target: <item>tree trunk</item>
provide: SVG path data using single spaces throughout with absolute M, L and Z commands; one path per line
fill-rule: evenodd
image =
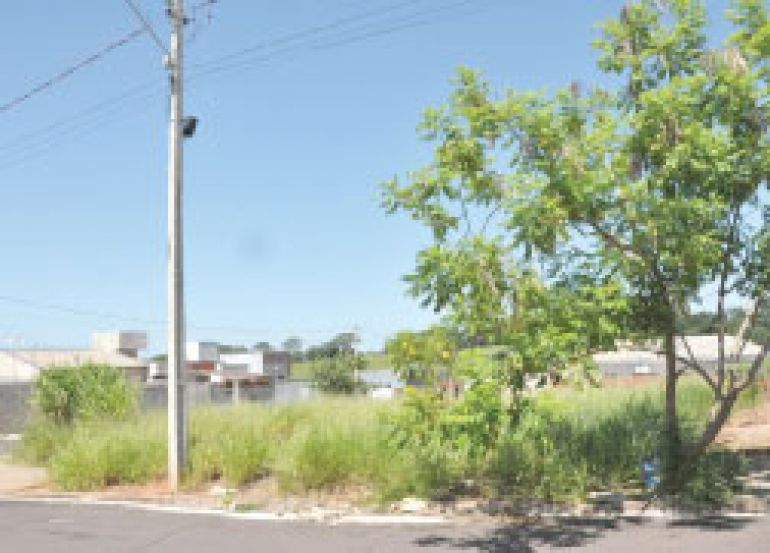
M 665 463 L 667 486 L 670 490 L 676 488 L 678 470 L 680 458 L 680 440 L 677 413 L 676 388 L 677 384 L 676 351 L 675 334 L 672 325 L 665 337 L 666 371 L 665 407 L 666 429 L 666 440 Z
M 731 392 L 721 400 L 714 416 L 708 424 L 698 441 L 687 450 L 686 455 L 687 465 L 694 463 L 705 453 L 708 448 L 714 441 L 729 417 L 731 413 L 738 396 L 738 392 Z

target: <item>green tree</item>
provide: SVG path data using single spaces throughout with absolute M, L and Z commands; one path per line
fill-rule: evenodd
M 253 350 L 264 352 L 268 352 L 273 351 L 273 347 L 269 342 L 265 341 L 262 341 L 255 343 L 253 347 Z
M 422 332 L 398 332 L 386 345 L 386 350 L 393 369 L 398 373 L 401 379 L 408 383 L 414 383 L 435 384 L 440 378 L 451 376 L 452 370 L 457 354 L 457 349 L 450 331 L 444 327 L 434 327 Z
M 331 357 L 319 359 L 313 363 L 312 372 L 312 380 L 314 387 L 324 392 L 344 394 L 350 394 L 362 388 L 358 377 L 360 372 L 366 369 L 367 362 L 363 354 L 349 353 L 344 353 Z
M 248 349 L 246 346 L 240 345 L 220 344 L 218 347 L 219 352 L 223 354 L 238 353 L 247 353 Z
M 352 354 L 355 350 L 355 345 L 359 342 L 359 338 L 357 334 L 352 332 L 344 332 L 336 335 L 330 340 L 321 344 L 309 347 L 306 354 L 308 359 L 314 359 L 334 357 L 343 354 Z
M 290 354 L 291 354 L 292 358 L 297 359 L 301 358 L 303 349 L 303 342 L 301 338 L 294 336 L 285 339 L 282 343 L 282 349 Z
M 749 300 L 763 298 L 770 281 L 768 195 L 763 191 L 770 168 L 767 127 L 770 30 L 768 10 L 762 0 L 735 0 L 730 16 L 737 30 L 722 49 L 710 49 L 706 37 L 707 14 L 702 0 L 643 0 L 627 4 L 619 16 L 604 23 L 597 43 L 600 69 L 609 74 L 613 88 L 591 87 L 584 91 L 575 82 L 552 95 L 511 91 L 496 95 L 476 71 L 460 69 L 456 89 L 446 105 L 426 111 L 420 130 L 424 139 L 436 144 L 434 159 L 402 183 L 397 178 L 385 185 L 384 206 L 391 212 L 403 210 L 432 229 L 435 243 L 418 254 L 416 271 L 408 277 L 412 292 L 438 310 L 448 312 L 472 334 L 493 333 L 497 341 L 514 344 L 524 363 L 568 363 L 598 345 L 611 345 L 616 326 L 622 324 L 637 337 L 658 338 L 666 359 L 667 483 L 674 488 L 684 480 L 690 466 L 714 440 L 740 394 L 752 384 L 767 354 L 768 342 L 742 378 L 729 370 L 724 338 L 727 320 L 726 297 L 732 293 Z M 682 314 L 711 287 L 716 290 L 716 325 L 719 343 L 719 363 L 715 372 L 706 371 L 688 349 L 676 350 Z M 700 375 L 714 393 L 713 415 L 700 434 L 683 443 L 676 412 L 676 382 L 686 370 Z

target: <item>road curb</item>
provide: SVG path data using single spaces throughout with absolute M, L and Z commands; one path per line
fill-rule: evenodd
M 248 511 L 242 512 L 223 509 L 200 507 L 192 507 L 170 504 L 166 505 L 125 500 L 101 500 L 85 498 L 53 496 L 36 497 L 7 495 L 0 495 L 0 503 L 35 503 L 57 505 L 112 507 L 120 507 L 135 510 L 173 514 L 214 516 L 236 520 L 264 522 L 318 522 L 331 524 L 390 525 L 444 525 L 452 523 L 447 517 L 425 515 L 361 514 L 339 514 L 322 511 L 313 511 L 301 513 L 288 512 L 280 513 L 257 511 Z
M 388 526 L 389 525 L 434 526 L 463 523 L 463 519 L 454 519 L 438 515 L 394 514 L 344 514 L 337 512 L 320 510 L 307 512 L 288 512 L 282 513 L 259 511 L 236 511 L 224 509 L 153 503 L 125 500 L 94 499 L 83 497 L 0 495 L 0 503 L 36 503 L 40 504 L 105 507 L 119 507 L 134 510 L 171 514 L 211 516 L 234 520 L 261 522 L 311 522 L 338 525 Z M 768 513 L 756 512 L 728 512 L 707 514 L 681 513 L 652 509 L 642 511 L 585 515 L 566 513 L 542 513 L 535 518 L 555 521 L 564 520 L 646 520 L 680 522 L 701 518 L 714 517 L 737 520 L 751 520 L 766 518 Z

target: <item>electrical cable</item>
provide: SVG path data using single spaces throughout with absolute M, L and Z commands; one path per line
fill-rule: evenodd
M 111 52 L 128 43 L 146 31 L 142 27 L 131 32 L 119 39 L 113 42 L 101 50 L 85 58 L 79 62 L 58 73 L 54 76 L 39 84 L 23 94 L 5 103 L 0 105 L 0 114 L 8 111 L 14 108 L 47 89 L 61 82 L 81 69 L 99 60 Z
M 121 315 L 109 312 L 76 308 L 59 304 L 46 303 L 8 295 L 0 295 L 0 302 L 17 305 L 28 308 L 49 312 L 56 312 L 81 317 L 88 317 L 154 326 L 163 326 L 168 322 L 164 319 L 153 319 Z M 189 323 L 187 328 L 206 331 L 217 331 L 256 335 L 279 330 L 272 326 L 263 328 L 249 328 L 225 325 L 198 325 L 194 323 Z M 336 332 L 334 327 L 325 328 L 303 329 L 302 334 L 326 334 Z M 288 332 L 294 332 L 293 328 L 279 329 Z
M 217 64 L 255 52 L 286 43 L 296 41 L 353 23 L 375 17 L 381 14 L 397 11 L 409 6 L 424 2 L 426 0 L 409 0 L 397 2 L 341 18 L 328 23 L 314 26 L 280 36 L 270 40 L 261 42 L 209 60 L 191 64 L 188 68 L 193 69 Z
M 388 35 L 409 29 L 434 24 L 439 21 L 446 21 L 452 14 L 442 19 L 431 18 L 426 16 L 434 15 L 473 4 L 474 0 L 462 0 L 441 8 L 427 10 L 396 19 L 391 26 L 381 26 L 369 25 L 352 29 L 358 33 L 335 39 L 331 37 L 322 37 L 315 39 L 311 42 L 292 44 L 282 49 L 270 52 L 262 56 L 218 65 L 190 72 L 190 80 L 212 75 L 251 65 L 263 65 L 267 61 L 275 59 L 278 55 L 287 53 L 304 48 L 309 48 L 310 52 L 317 52 Z
M 313 51 L 320 51 L 395 33 L 404 30 L 439 22 L 440 20 L 430 16 L 443 14 L 451 16 L 457 9 L 475 3 L 470 0 L 464 0 L 446 5 L 401 15 L 395 20 L 389 20 L 390 25 L 382 26 L 380 21 L 349 29 L 335 36 L 320 36 L 311 40 L 302 40 L 319 34 L 324 30 L 329 30 L 354 21 L 369 19 L 379 14 L 405 8 L 406 5 L 414 5 L 415 1 L 394 3 L 382 7 L 339 19 L 328 24 L 318 26 L 285 35 L 193 66 L 199 68 L 199 71 L 191 71 L 189 79 L 194 80 L 245 66 L 264 65 L 280 56 L 308 47 Z M 87 118 L 92 114 L 108 109 L 114 104 L 121 103 L 151 88 L 154 84 L 149 83 L 134 87 L 125 93 L 113 98 L 86 108 L 72 116 L 25 134 L 12 141 L 0 145 L 0 152 L 18 149 L 25 160 L 34 157 L 35 144 L 24 152 L 26 146 L 40 135 L 49 135 L 61 129 L 64 134 L 69 135 L 84 124 L 91 126 L 92 120 L 81 123 L 68 130 L 68 124 Z M 290 44 L 282 49 L 267 52 L 262 56 L 222 64 L 221 61 L 235 59 L 249 53 L 286 43 Z M 15 160 L 0 166 L 0 171 L 18 164 Z M 56 143 L 45 148 L 46 152 L 56 146 Z M 350 30 L 357 31 L 356 35 L 347 34 Z
M 162 53 L 166 54 L 168 50 L 150 23 L 140 10 L 136 5 L 133 0 L 123 0 L 126 4 L 142 24 L 143 27 L 161 51 Z

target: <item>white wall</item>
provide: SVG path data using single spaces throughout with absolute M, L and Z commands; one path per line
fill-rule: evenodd
M 7 352 L 0 352 L 0 381 L 13 382 L 28 382 L 33 380 L 37 377 L 39 372 L 37 368 Z
M 193 362 L 215 362 L 219 361 L 219 345 L 214 342 L 186 342 L 186 360 Z
M 248 353 L 237 353 L 221 354 L 219 357 L 220 370 L 225 371 L 230 370 L 245 371 L 251 374 L 264 374 L 263 361 L 262 352 L 257 351 Z
M 92 348 L 97 351 L 112 352 L 127 350 L 137 351 L 146 349 L 147 345 L 147 336 L 145 332 L 131 331 L 123 331 L 119 332 L 101 332 L 93 333 L 91 339 Z

